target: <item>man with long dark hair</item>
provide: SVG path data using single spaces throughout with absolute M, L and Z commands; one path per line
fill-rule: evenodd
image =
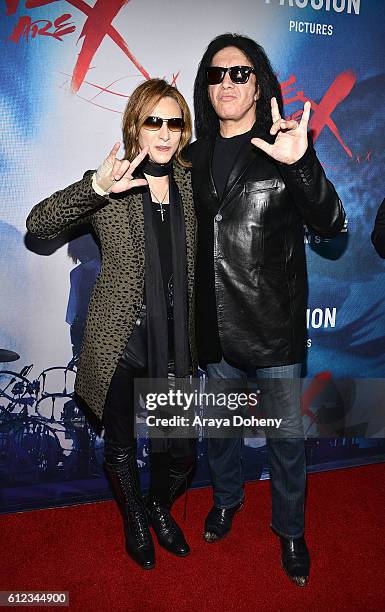
M 194 196 L 198 221 L 197 303 L 197 327 L 199 358 L 211 381 L 256 378 L 279 406 L 284 426 L 279 438 L 267 436 L 267 443 L 272 493 L 272 529 L 280 537 L 283 567 L 290 578 L 299 586 L 305 586 L 308 580 L 310 561 L 304 537 L 304 510 L 306 475 L 305 451 L 300 410 L 299 378 L 305 355 L 306 334 L 305 319 L 307 296 L 307 279 L 303 233 L 304 221 L 320 235 L 334 236 L 342 229 L 345 213 L 332 184 L 327 180 L 306 133 L 311 103 L 305 103 L 300 123 L 284 119 L 282 98 L 279 84 L 264 50 L 250 38 L 234 34 L 224 34 L 211 41 L 199 66 L 194 89 L 194 100 L 197 141 L 191 146 Z M 209 542 L 221 539 L 230 531 L 234 515 L 243 505 L 243 483 L 241 467 L 242 439 L 233 437 L 208 439 L 208 455 L 214 490 L 214 505 L 206 517 L 203 537 Z

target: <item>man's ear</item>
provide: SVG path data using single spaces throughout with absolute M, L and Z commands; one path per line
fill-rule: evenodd
M 257 85 L 255 94 L 254 95 L 254 100 L 257 101 L 260 97 L 260 89 L 259 85 Z

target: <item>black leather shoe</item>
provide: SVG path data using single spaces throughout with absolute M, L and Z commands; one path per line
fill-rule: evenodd
M 147 512 L 150 524 L 153 528 L 157 537 L 159 544 L 174 555 L 182 557 L 186 556 L 190 553 L 190 549 L 185 539 L 183 532 L 171 515 L 169 508 L 154 500 L 148 500 L 147 507 Z
M 304 537 L 292 539 L 288 538 L 280 537 L 282 556 L 281 558 L 282 566 L 289 578 L 298 586 L 302 587 L 306 586 L 309 578 L 310 560 L 310 556 Z
M 228 534 L 231 529 L 234 516 L 243 506 L 243 501 L 233 507 L 229 508 L 218 508 L 213 506 L 207 516 L 205 521 L 203 537 L 207 542 L 211 543 L 221 539 Z

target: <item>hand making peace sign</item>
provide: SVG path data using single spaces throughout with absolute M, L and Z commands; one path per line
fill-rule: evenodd
M 274 159 L 282 163 L 289 164 L 295 163 L 302 157 L 306 150 L 308 145 L 307 134 L 307 129 L 310 115 L 311 105 L 309 101 L 305 102 L 302 117 L 299 123 L 293 120 L 286 120 L 282 119 L 279 111 L 277 100 L 274 96 L 271 100 L 271 111 L 273 124 L 269 133 L 276 136 L 274 144 L 270 144 L 260 138 L 253 138 L 250 142 Z
M 146 179 L 133 179 L 133 172 L 143 160 L 149 152 L 149 146 L 144 147 L 140 153 L 130 162 L 124 159 L 120 160 L 116 158 L 117 153 L 120 147 L 120 143 L 116 142 L 105 160 L 101 164 L 96 173 L 96 183 L 101 189 L 108 193 L 120 193 L 142 185 L 147 185 Z

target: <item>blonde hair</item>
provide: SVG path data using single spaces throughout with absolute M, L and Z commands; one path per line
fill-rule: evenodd
M 152 110 L 160 100 L 165 97 L 169 97 L 175 100 L 178 104 L 181 110 L 184 126 L 181 134 L 181 138 L 174 158 L 181 167 L 189 167 L 192 165 L 182 157 L 182 151 L 190 140 L 192 132 L 192 122 L 189 108 L 182 94 L 174 87 L 168 84 L 165 80 L 159 79 L 150 79 L 138 86 L 131 95 L 123 115 L 123 137 L 126 159 L 131 160 L 139 153 L 139 145 L 138 143 L 139 133 L 146 118 L 150 115 Z

